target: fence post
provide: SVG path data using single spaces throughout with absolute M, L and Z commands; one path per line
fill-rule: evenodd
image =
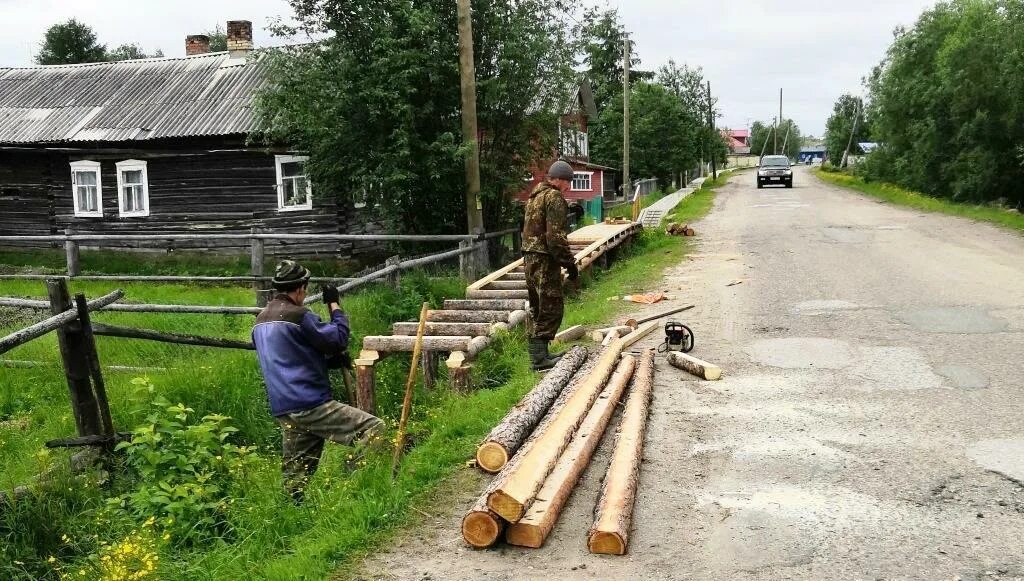
M 68 276 L 78 276 L 80 273 L 80 250 L 77 242 L 66 238 L 65 243 L 65 247 L 67 271 Z M 65 231 L 65 236 L 70 237 L 73 233 L 73 229 L 69 227 Z
M 259 289 L 255 291 L 256 293 L 256 306 L 261 308 L 266 307 L 270 300 L 273 294 L 273 289 Z
M 474 276 L 478 276 L 490 271 L 490 258 L 488 248 L 488 242 L 484 237 L 484 231 L 478 228 L 473 231 L 477 238 L 473 242 L 476 249 L 476 260 Z
M 459 269 L 461 278 L 467 281 L 471 281 L 475 280 L 473 273 L 474 269 L 472 265 L 473 259 L 473 253 L 467 253 L 459 254 Z M 467 240 L 459 240 L 459 249 L 464 250 L 469 249 L 473 242 Z
M 75 321 L 56 330 L 61 355 L 68 384 L 71 403 L 79 436 L 102 435 L 102 424 L 96 399 L 91 384 L 86 342 L 79 322 Z M 71 308 L 66 279 L 48 279 L 46 282 L 51 314 L 58 314 Z
M 395 270 L 387 275 L 387 282 L 390 287 L 397 289 L 400 287 L 400 281 L 401 277 L 400 270 L 396 268 Z M 400 264 L 401 260 L 400 256 L 396 255 L 386 259 L 385 263 L 385 267 L 396 266 Z
M 261 230 L 257 227 L 251 227 L 251 233 L 253 236 L 250 240 L 250 246 L 251 258 L 250 269 L 252 277 L 260 277 L 264 275 L 264 240 L 255 237 Z M 253 283 L 253 288 L 257 294 L 257 305 L 259 300 L 259 292 L 264 286 L 262 281 L 256 280 Z
M 86 357 L 93 384 L 93 389 L 97 403 L 97 407 L 104 435 L 114 437 L 114 432 L 110 410 L 98 355 L 96 348 L 87 301 L 83 293 L 77 293 L 75 297 L 75 303 L 78 313 L 82 336 L 86 349 Z

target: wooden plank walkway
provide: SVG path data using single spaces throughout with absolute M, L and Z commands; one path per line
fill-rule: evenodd
M 518 259 L 467 286 L 465 299 L 445 300 L 443 310 L 429 311 L 422 361 L 425 384 L 433 387 L 440 353 L 450 353 L 446 361 L 452 385 L 456 390 L 468 390 L 471 385 L 471 366 L 476 356 L 487 347 L 496 332 L 514 327 L 526 321 L 528 309 L 528 294 L 522 259 Z M 413 352 L 415 322 L 394 324 L 392 336 L 365 336 L 359 358 L 355 361 L 357 384 L 357 406 L 375 414 L 375 389 L 374 364 L 392 352 Z M 581 271 L 595 264 L 606 266 L 610 251 L 628 241 L 642 229 L 640 223 L 624 221 L 585 226 L 569 234 L 569 243 Z

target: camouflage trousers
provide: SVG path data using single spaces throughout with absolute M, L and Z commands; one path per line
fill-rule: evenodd
M 283 415 L 276 418 L 282 429 L 282 448 L 284 480 L 286 491 L 299 502 L 309 480 L 318 468 L 326 440 L 345 445 L 366 445 L 374 436 L 378 436 L 384 431 L 384 424 L 382 420 L 357 408 L 332 400 L 311 409 Z
M 552 340 L 558 331 L 562 321 L 564 309 L 564 299 L 561 266 L 549 255 L 541 253 L 527 252 L 524 256 L 524 266 L 530 306 L 531 323 L 528 330 L 530 339 Z

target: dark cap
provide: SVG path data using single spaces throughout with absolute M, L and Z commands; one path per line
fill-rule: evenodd
M 558 160 L 552 164 L 548 170 L 547 175 L 549 178 L 570 180 L 574 179 L 574 170 L 570 164 L 562 160 Z
M 306 282 L 311 276 L 311 272 L 307 269 L 295 261 L 291 260 L 282 260 L 276 267 L 274 276 L 272 279 L 272 284 L 283 286 L 299 282 Z

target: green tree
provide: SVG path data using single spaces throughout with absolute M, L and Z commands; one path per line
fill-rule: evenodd
M 218 24 L 211 30 L 208 30 L 203 33 L 210 39 L 210 52 L 222 52 L 227 50 L 227 36 L 223 27 Z
M 773 124 L 755 121 L 751 129 L 751 153 L 758 156 L 771 155 L 786 155 L 792 159 L 797 158 L 803 141 L 799 128 L 792 119 L 784 119 L 777 129 Z
M 594 89 L 595 102 L 599 111 L 610 105 L 614 99 L 621 98 L 623 87 L 623 68 L 624 44 L 627 37 L 626 29 L 619 16 L 617 9 L 604 9 L 593 7 L 585 11 L 580 25 L 576 32 L 578 39 L 582 60 Z M 630 60 L 631 68 L 641 63 L 634 43 Z M 637 77 L 636 72 L 631 69 L 631 82 Z
M 870 130 L 866 120 L 864 104 L 862 99 L 849 94 L 844 94 L 836 101 L 832 114 L 826 123 L 825 144 L 829 158 L 833 164 L 840 164 L 849 142 L 856 123 L 856 129 L 850 148 L 850 155 L 858 155 L 862 153 L 857 143 L 870 141 Z
M 38 54 L 35 59 L 36 63 L 42 65 L 87 63 L 106 60 L 106 49 L 105 45 L 98 44 L 96 35 L 90 27 L 73 18 L 67 21 L 53 25 L 46 32 Z
M 106 54 L 106 60 L 113 61 L 118 61 L 134 59 L 155 58 L 164 56 L 163 52 L 159 49 L 150 54 L 145 53 L 141 46 L 135 43 L 123 44 Z
M 461 143 L 460 100 L 455 3 L 448 0 L 349 2 L 338 0 L 291 0 L 300 30 L 328 35 L 322 42 L 302 48 L 276 50 L 266 54 L 275 84 L 258 97 L 256 107 L 265 138 L 310 152 L 309 167 L 318 195 L 345 197 L 355 192 L 370 191 L 390 219 L 408 232 L 464 232 L 464 148 Z M 564 106 L 574 83 L 572 44 L 567 37 L 568 24 L 562 18 L 570 9 L 566 2 L 535 0 L 501 0 L 475 6 L 473 18 L 482 191 L 485 222 L 489 229 L 507 224 L 512 215 L 509 194 L 523 188 L 522 177 L 539 152 L 551 151 L 559 109 Z

